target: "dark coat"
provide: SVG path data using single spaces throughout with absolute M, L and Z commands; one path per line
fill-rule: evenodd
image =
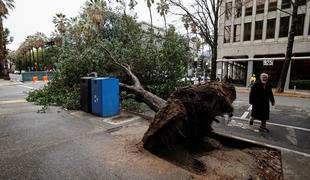
M 251 89 L 250 96 L 249 100 L 252 105 L 252 117 L 255 119 L 267 121 L 265 120 L 269 120 L 270 109 L 270 105 L 269 100 L 272 104 L 273 103 L 275 102 L 273 94 L 271 87 L 271 84 L 267 82 L 265 89 L 264 90 L 263 85 L 260 80 L 259 80 L 255 82 Z

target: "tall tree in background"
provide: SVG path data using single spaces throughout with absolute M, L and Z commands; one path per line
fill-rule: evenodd
M 288 71 L 289 66 L 292 60 L 292 56 L 294 43 L 294 39 L 296 34 L 296 27 L 298 23 L 298 9 L 299 5 L 304 4 L 310 0 L 296 0 L 294 1 L 290 0 L 290 4 L 292 5 L 292 13 L 279 9 L 279 10 L 288 14 L 292 17 L 292 22 L 290 26 L 290 30 L 288 38 L 288 42 L 286 52 L 285 59 L 281 72 L 279 80 L 277 86 L 277 92 L 280 93 L 284 92 L 284 90 L 286 78 Z
M 67 16 L 61 13 L 57 13 L 59 14 L 55 14 L 57 15 L 53 17 L 53 21 L 52 21 L 55 25 L 55 26 L 60 33 L 62 34 L 66 32 L 67 28 L 68 19 L 65 17 Z
M 8 14 L 8 10 L 14 8 L 14 0 L 0 0 L 0 75 L 2 75 L 4 70 L 3 66 L 5 55 L 4 47 L 3 42 L 3 18 L 6 18 Z
M 85 7 L 84 9 L 86 14 L 91 21 L 95 24 L 96 28 L 96 30 L 99 30 L 100 26 L 100 24 L 104 21 L 105 15 L 106 10 L 107 12 L 107 5 L 105 1 L 103 0 L 90 0 L 85 3 Z
M 159 0 L 161 1 L 157 3 L 157 12 L 163 17 L 165 26 L 165 30 L 167 33 L 167 25 L 166 16 L 168 12 L 169 6 L 167 2 L 165 1 L 167 0 Z
M 149 9 L 149 12 L 151 24 L 151 29 L 153 29 L 153 20 L 151 7 L 154 2 L 154 0 L 146 0 L 148 9 Z
M 220 8 L 224 0 L 193 0 L 194 2 L 190 7 L 184 2 L 180 0 L 168 0 L 172 6 L 179 8 L 183 12 L 182 16 L 186 16 L 191 22 L 192 30 L 197 31 L 194 33 L 198 33 L 210 47 L 212 52 L 211 69 L 211 80 L 216 80 L 216 67 L 218 39 L 218 23 L 220 15 Z

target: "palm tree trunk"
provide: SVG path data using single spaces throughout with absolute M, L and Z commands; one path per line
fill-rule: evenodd
M 30 56 L 32 60 L 33 64 L 35 64 L 35 61 L 34 52 L 32 48 L 30 51 Z
M 41 55 L 42 60 L 41 60 L 43 64 L 44 60 L 44 49 L 45 48 L 41 47 L 42 54 Z
M 39 64 L 39 51 L 38 53 L 39 48 L 36 48 L 36 55 L 37 57 L 36 58 L 38 66 L 40 67 Z
M 165 30 L 167 34 L 167 25 L 166 16 L 164 14 L 163 17 L 165 25 Z
M 29 57 L 29 62 L 31 63 L 28 63 L 27 67 L 28 65 L 31 66 L 32 60 L 32 53 L 30 49 L 28 53 L 29 53 L 28 59 Z
M 4 55 L 3 40 L 3 24 L 2 17 L 0 17 L 0 75 L 3 75 L 4 71 Z
M 153 31 L 153 25 L 152 14 L 151 7 L 148 7 L 149 11 L 150 18 L 151 22 L 151 28 Z
M 281 72 L 280 78 L 277 85 L 277 92 L 280 93 L 284 92 L 285 83 L 288 70 L 292 55 L 293 48 L 295 35 L 296 28 L 298 17 L 297 19 L 298 7 L 298 0 L 296 0 L 293 4 L 292 22 L 291 24 L 287 47 L 285 59 Z

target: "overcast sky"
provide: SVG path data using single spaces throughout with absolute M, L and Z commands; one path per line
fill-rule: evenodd
M 11 34 L 10 35 L 14 37 L 13 43 L 8 46 L 9 49 L 14 50 L 18 48 L 20 44 L 24 40 L 26 36 L 31 35 L 37 32 L 43 32 L 45 35 L 50 36 L 51 32 L 55 29 L 52 20 L 56 13 L 62 13 L 69 17 L 77 16 L 82 6 L 87 0 L 15 0 L 15 9 L 9 12 L 8 18 L 4 20 L 4 27 L 9 28 Z M 143 21 L 150 22 L 149 12 L 146 5 L 145 0 L 138 0 L 138 5 L 135 9 L 139 17 L 139 21 Z M 154 4 L 153 6 L 153 21 L 155 25 L 162 26 L 163 24 L 163 19 L 158 15 Z

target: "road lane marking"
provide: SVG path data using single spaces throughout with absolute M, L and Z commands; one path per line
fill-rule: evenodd
M 269 122 L 267 122 L 267 124 L 277 126 L 288 128 L 299 129 L 297 130 L 309 131 L 310 133 L 310 129 L 300 127 L 288 125 L 281 124 Z M 251 119 L 245 118 L 247 119 L 243 119 L 240 117 L 233 116 L 232 118 L 241 120 L 245 121 L 249 121 Z M 254 120 L 254 122 L 261 122 L 258 120 Z
M 0 105 L 10 104 L 23 103 L 28 102 L 24 99 L 19 99 L 15 100 L 10 100 L 0 101 Z
M 293 145 L 297 145 L 297 142 L 295 130 L 291 128 L 286 128 L 287 132 L 288 130 L 288 135 L 287 133 L 286 137 Z
M 249 112 L 246 111 L 246 113 L 245 111 L 241 117 L 241 119 L 246 119 L 247 115 L 248 117 Z
M 20 87 L 24 87 L 32 90 L 35 89 L 36 89 L 36 88 L 24 85 L 19 85 Z

